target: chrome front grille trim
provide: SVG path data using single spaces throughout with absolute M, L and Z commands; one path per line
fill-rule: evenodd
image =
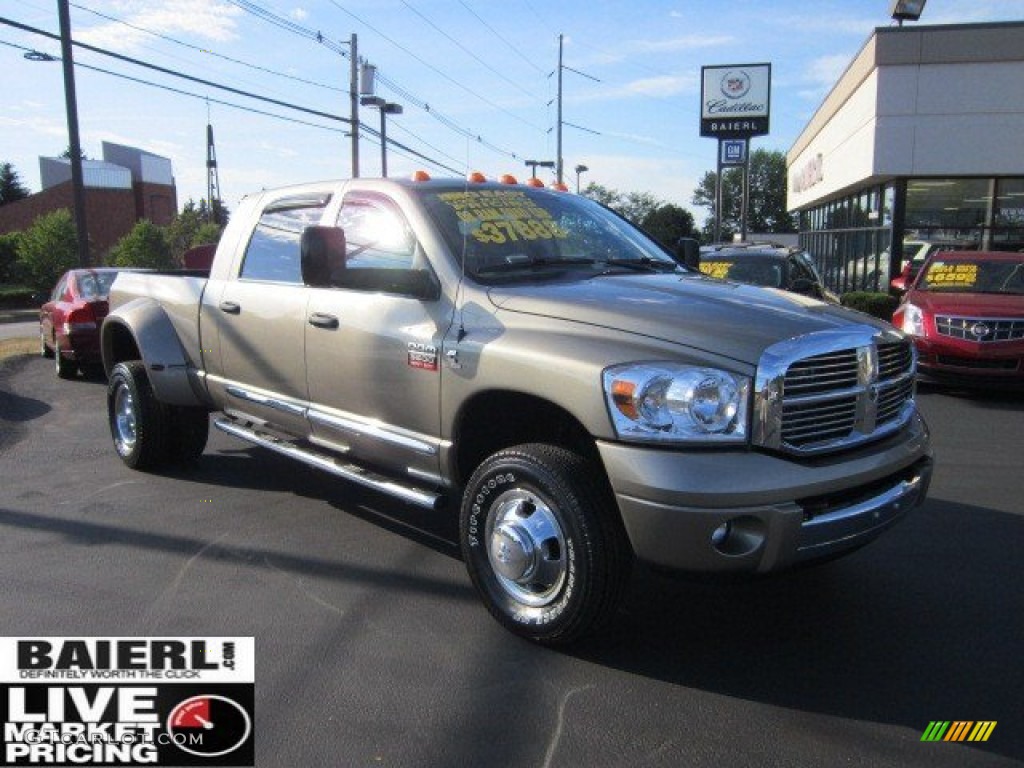
M 753 444 L 799 455 L 810 455 L 852 447 L 897 431 L 911 418 L 915 407 L 913 402 L 916 355 L 909 340 L 894 330 L 880 330 L 867 325 L 842 331 L 826 331 L 791 339 L 768 348 L 762 356 L 757 372 L 752 437 Z
M 948 337 L 982 343 L 1020 340 L 1024 339 L 1024 318 L 1000 318 L 968 317 L 945 315 L 936 315 L 935 319 L 937 333 Z

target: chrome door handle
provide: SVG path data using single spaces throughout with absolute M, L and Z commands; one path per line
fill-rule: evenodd
M 239 314 L 241 310 L 240 305 L 234 302 L 228 301 L 224 301 L 219 304 L 219 309 L 224 312 L 230 314 Z
M 340 325 L 339 320 L 336 316 L 320 312 L 311 314 L 308 320 L 309 324 L 318 328 L 331 329 L 337 329 Z

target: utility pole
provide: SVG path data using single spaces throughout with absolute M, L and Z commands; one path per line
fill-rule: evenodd
M 358 95 L 359 85 L 357 36 L 354 32 L 350 38 L 350 95 L 351 161 L 351 178 L 358 178 L 360 174 L 359 169 L 359 99 Z
M 556 175 L 556 183 L 563 184 L 564 169 L 563 154 L 563 143 L 562 139 L 563 129 L 563 70 L 568 69 L 573 72 L 596 82 L 602 82 L 597 78 L 563 64 L 563 35 L 559 33 L 558 42 L 559 48 L 557 74 L 557 113 L 556 136 L 556 159 L 555 163 Z M 564 123 L 579 130 L 596 135 L 602 135 L 597 131 L 570 123 Z
M 78 121 L 70 24 L 69 4 L 67 0 L 58 0 L 58 5 L 67 118 L 69 137 L 70 159 L 77 238 L 79 267 L 88 267 L 90 262 L 85 202 L 85 195 Z
M 557 120 L 556 143 L 556 182 L 560 184 L 563 183 L 562 121 L 563 89 L 563 36 L 560 32 L 558 40 L 559 44 L 557 80 Z

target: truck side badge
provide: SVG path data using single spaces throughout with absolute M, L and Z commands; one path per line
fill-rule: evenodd
M 434 345 L 415 342 L 408 342 L 408 366 L 424 370 L 434 371 L 438 371 L 438 354 L 437 349 Z

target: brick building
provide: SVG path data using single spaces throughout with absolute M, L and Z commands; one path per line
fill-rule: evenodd
M 103 161 L 83 160 L 83 177 L 91 256 L 94 263 L 99 263 L 114 244 L 130 231 L 137 221 L 146 219 L 159 226 L 170 224 L 177 212 L 176 188 L 170 159 L 132 147 L 103 142 Z M 70 162 L 66 159 L 41 157 L 40 162 L 41 191 L 22 200 L 0 207 L 0 234 L 28 229 L 38 216 L 63 208 L 74 209 Z

